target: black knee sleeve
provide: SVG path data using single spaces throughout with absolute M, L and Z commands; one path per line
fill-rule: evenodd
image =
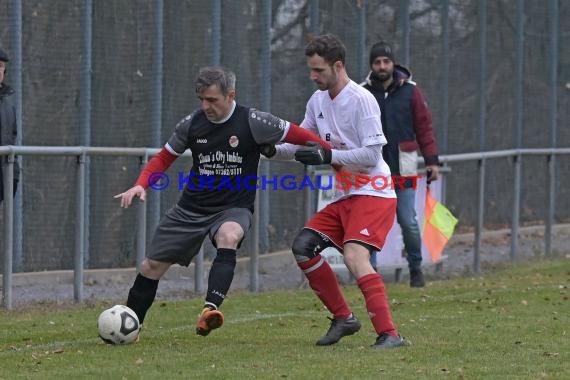
M 332 245 L 329 240 L 313 230 L 306 229 L 302 229 L 295 239 L 292 246 L 292 250 L 297 262 L 302 262 L 307 261 L 319 254 L 324 249 Z

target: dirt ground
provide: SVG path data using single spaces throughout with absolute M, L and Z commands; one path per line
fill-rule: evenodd
M 480 265 L 481 273 L 492 271 L 494 267 L 535 259 L 544 258 L 544 226 L 521 228 L 516 261 L 511 263 L 510 252 L 510 230 L 490 231 L 484 233 L 480 253 Z M 13 281 L 12 294 L 12 305 L 16 308 L 36 304 L 69 303 L 73 302 L 74 294 L 72 275 L 68 272 L 65 276 L 60 274 L 42 273 L 42 281 L 38 280 L 38 274 L 18 274 L 18 281 Z M 473 275 L 473 246 L 474 238 L 473 234 L 456 234 L 446 248 L 444 264 L 439 269 L 432 265 L 425 266 L 424 271 L 428 280 L 444 279 L 453 277 Z M 291 253 L 285 253 L 265 258 L 259 274 L 259 290 L 292 289 L 305 286 L 302 275 L 294 263 Z M 105 277 L 87 276 L 83 292 L 85 301 L 106 300 L 120 302 L 125 299 L 135 275 L 134 269 L 117 271 L 114 276 L 107 271 Z M 203 296 L 194 291 L 193 271 L 185 268 L 185 272 L 180 270 L 176 275 L 168 276 L 160 282 L 157 299 L 161 300 L 172 299 L 188 299 Z M 553 226 L 552 255 L 570 257 L 570 224 Z M 250 284 L 250 276 L 247 262 L 236 273 L 231 292 L 248 291 Z M 387 283 L 395 281 L 394 268 L 385 269 L 379 268 Z M 407 281 L 408 272 L 405 267 L 402 271 L 401 281 Z M 203 283 L 205 288 L 206 274 Z

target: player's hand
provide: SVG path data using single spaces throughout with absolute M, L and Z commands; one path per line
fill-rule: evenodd
M 262 144 L 264 145 L 260 145 L 260 153 L 267 158 L 270 158 L 274 156 L 277 152 L 275 145 L 271 144 Z
M 145 201 L 146 197 L 146 191 L 141 185 L 137 185 L 122 193 L 118 194 L 114 196 L 115 199 L 120 198 L 120 206 L 123 208 L 128 208 L 131 204 L 134 197 L 139 197 L 141 201 Z
M 427 179 L 428 183 L 434 181 L 438 179 L 439 175 L 439 166 L 437 165 L 430 165 L 426 167 L 426 171 Z
M 295 160 L 296 160 L 306 165 L 315 165 L 330 164 L 332 159 L 332 151 L 321 146 L 319 143 L 311 141 L 307 143 L 307 146 L 299 148 L 295 153 Z

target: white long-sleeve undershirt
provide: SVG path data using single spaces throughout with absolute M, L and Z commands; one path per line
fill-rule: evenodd
M 372 167 L 376 166 L 381 157 L 381 144 L 375 145 L 367 146 L 349 150 L 340 150 L 332 149 L 332 163 L 342 165 L 355 165 L 368 167 Z M 277 152 L 275 156 L 271 159 L 282 160 L 287 160 L 294 159 L 294 154 L 299 147 L 297 145 L 289 144 L 280 144 L 276 146 Z

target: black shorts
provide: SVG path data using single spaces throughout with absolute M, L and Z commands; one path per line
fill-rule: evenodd
M 242 227 L 244 234 L 248 232 L 252 223 L 252 214 L 250 210 L 245 208 L 231 208 L 216 213 L 206 214 L 191 212 L 176 205 L 167 211 L 157 227 L 153 237 L 146 258 L 162 262 L 177 263 L 183 266 L 188 266 L 193 258 L 198 254 L 204 240 L 207 235 L 216 247 L 214 239 L 215 235 L 220 227 L 224 222 L 236 222 Z

